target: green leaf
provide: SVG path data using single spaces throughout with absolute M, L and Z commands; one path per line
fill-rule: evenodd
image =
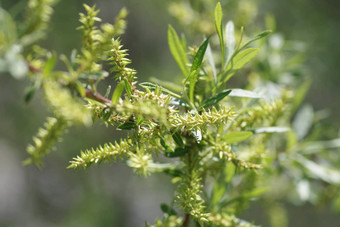
M 161 209 L 162 211 L 170 216 L 175 215 L 177 215 L 176 211 L 168 205 L 163 203 L 161 205 Z
M 225 182 L 227 183 L 231 182 L 232 179 L 235 173 L 236 169 L 236 167 L 234 163 L 230 162 L 229 161 L 224 169 L 225 178 Z
M 0 8 L 0 34 L 1 40 L 0 47 L 2 50 L 6 50 L 6 49 L 17 41 L 17 32 L 16 25 L 10 14 L 6 11 L 4 9 Z
M 136 126 L 136 122 L 132 121 L 129 121 L 125 122 L 117 127 L 120 129 L 123 130 L 130 130 L 136 128 L 137 124 Z
M 245 50 L 237 53 L 235 56 L 234 55 L 230 61 L 229 61 L 227 69 L 225 72 L 227 72 L 227 74 L 225 74 L 224 73 L 223 78 L 225 77 L 226 78 L 221 80 L 225 83 L 235 74 L 235 71 L 239 70 L 253 58 L 256 56 L 259 50 L 258 48 L 249 48 Z
M 112 111 L 108 108 L 106 108 L 102 110 L 100 114 L 100 118 L 104 121 L 107 121 L 110 117 L 112 113 Z
M 52 71 L 55 65 L 56 61 L 56 54 L 54 53 L 48 53 L 48 57 L 47 61 L 46 61 L 43 69 L 43 73 L 44 77 L 48 77 Z
M 195 56 L 194 57 L 190 72 L 197 71 L 200 67 L 202 63 L 204 56 L 208 46 L 210 37 L 208 37 L 201 45 L 198 50 Z
M 185 77 L 186 76 L 188 75 L 188 70 L 186 66 L 188 61 L 187 58 L 185 51 L 177 34 L 174 28 L 170 25 L 169 24 L 168 31 L 168 43 L 170 50 L 171 53 L 179 67 Z
M 188 153 L 188 149 L 184 148 L 179 148 L 181 147 L 177 148 L 176 148 L 174 152 L 165 152 L 165 156 L 169 158 L 174 158 L 183 156 Z
M 132 91 L 131 84 L 126 80 L 128 79 L 124 78 L 124 82 L 125 88 L 127 94 L 131 99 L 133 92 Z
M 181 91 L 182 93 L 182 86 L 179 85 L 179 84 L 172 82 L 168 81 L 164 81 L 160 79 L 153 77 L 151 77 L 150 80 L 152 82 L 163 87 L 172 91 L 180 93 Z
M 76 81 L 75 80 L 74 85 L 75 87 L 81 97 L 85 97 L 86 93 L 86 91 L 84 87 L 80 82 Z
M 150 82 L 142 82 L 144 83 L 140 83 L 139 85 L 144 88 L 147 88 L 151 90 L 157 90 L 155 89 L 160 88 L 162 92 L 163 92 L 172 96 L 179 99 L 181 98 L 181 96 L 161 86 Z
M 241 142 L 247 139 L 254 134 L 250 131 L 233 131 L 235 132 L 231 132 L 223 136 L 224 143 L 225 142 L 229 144 Z
M 183 175 L 183 172 L 177 169 L 164 169 L 163 172 L 173 177 L 179 177 Z
M 261 195 L 267 191 L 268 191 L 269 188 L 267 187 L 259 187 L 257 188 L 256 188 L 247 193 L 245 193 L 241 196 L 244 198 L 248 199 L 261 196 Z
M 37 90 L 40 89 L 41 85 L 41 81 L 39 80 L 34 81 L 26 90 L 25 93 L 25 98 L 24 98 L 26 103 L 30 102 L 30 101 L 33 97 Z
M 178 132 L 174 132 L 176 133 L 172 134 L 172 137 L 177 145 L 180 147 L 184 147 L 184 143 L 181 136 L 180 136 Z
M 124 80 L 123 80 L 119 82 L 112 96 L 112 104 L 117 104 L 119 99 L 121 96 L 125 86 Z
M 192 104 L 193 102 L 194 104 L 194 90 L 196 82 L 198 76 L 198 72 L 195 70 L 191 72 L 186 81 L 188 80 L 189 82 L 189 98 Z
M 311 85 L 311 80 L 309 79 L 307 79 L 299 86 L 295 93 L 293 101 L 291 113 L 290 114 L 291 116 L 295 114 L 296 110 L 299 108 L 307 93 Z
M 164 149 L 168 152 L 174 152 L 169 145 L 168 146 L 162 137 L 160 137 L 160 142 Z
M 214 16 L 215 14 L 215 26 L 219 39 L 221 51 L 222 61 L 222 68 L 224 68 L 224 64 L 225 60 L 224 61 L 225 56 L 224 47 L 223 30 L 222 25 L 222 20 L 223 16 L 222 9 L 220 2 L 218 2 L 216 6 Z
M 247 47 L 253 42 L 260 39 L 265 37 L 271 33 L 273 32 L 270 30 L 266 30 L 262 32 L 257 35 L 252 39 L 247 42 L 247 43 L 242 46 L 241 50 L 246 48 Z
M 190 74 L 186 80 L 187 82 L 189 79 L 189 98 L 192 104 L 193 102 L 194 104 L 194 92 L 195 84 L 196 84 L 199 71 L 199 69 L 201 65 L 207 48 L 209 40 L 209 38 L 207 38 L 202 44 L 199 48 L 195 56 L 194 57 L 191 69 L 190 70 Z
M 212 207 L 215 207 L 221 199 L 223 196 L 227 188 L 224 184 L 220 184 L 217 182 L 216 182 L 213 187 L 212 194 L 211 203 Z
M 177 215 L 176 211 L 168 205 L 163 203 L 162 203 L 160 207 L 162 211 L 170 216 L 175 215 Z
M 232 63 L 231 66 L 233 70 L 237 70 L 240 69 L 252 59 L 256 56 L 259 50 L 259 48 L 249 48 L 240 52 L 232 59 Z
M 212 97 L 209 98 L 202 103 L 199 109 L 206 108 L 211 107 L 209 106 L 215 105 L 231 92 L 233 90 L 225 90 L 217 94 Z

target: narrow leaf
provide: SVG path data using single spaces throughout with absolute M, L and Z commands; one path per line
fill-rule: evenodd
M 182 138 L 179 134 L 178 132 L 174 132 L 176 133 L 172 134 L 172 138 L 173 138 L 175 142 L 179 147 L 183 147 L 184 145 Z
M 130 130 L 136 128 L 136 122 L 130 121 L 128 121 L 118 126 L 119 129 L 124 130 Z
M 75 81 L 74 85 L 76 89 L 81 97 L 85 97 L 86 93 L 86 91 L 84 87 L 80 82 L 76 81 Z
M 175 215 L 177 215 L 176 211 L 168 205 L 163 203 L 162 202 L 161 206 L 160 206 L 162 211 L 170 216 Z
M 296 110 L 299 108 L 307 93 L 311 85 L 311 80 L 309 79 L 305 81 L 298 87 L 298 88 L 295 93 L 292 106 L 291 115 L 295 114 Z
M 131 98 L 133 93 L 132 91 L 131 84 L 126 80 L 128 79 L 124 79 L 124 83 L 126 92 L 129 97 Z
M 162 137 L 160 137 L 160 142 L 163 147 L 165 150 L 165 151 L 170 152 L 174 152 L 169 145 L 168 146 Z
M 169 158 L 174 158 L 183 156 L 188 153 L 188 149 L 182 148 L 176 148 L 174 152 L 165 152 L 165 156 Z
M 302 106 L 302 107 L 297 113 L 293 121 L 292 126 L 299 140 L 303 139 L 308 133 L 313 123 L 314 113 L 313 109 L 311 105 L 306 104 Z
M 157 90 L 155 89 L 160 88 L 162 92 L 163 92 L 172 96 L 179 99 L 181 98 L 181 96 L 161 86 L 150 82 L 142 82 L 144 83 L 140 83 L 139 85 L 144 88 L 147 88 L 151 90 Z
M 327 182 L 333 184 L 340 184 L 340 171 L 336 169 L 328 168 L 330 167 L 323 166 L 315 162 L 309 160 L 300 155 L 296 155 L 296 156 L 295 160 L 299 163 L 309 172 L 311 177 L 319 179 L 325 182 Z
M 224 179 L 226 183 L 232 182 L 231 181 L 235 174 L 236 168 L 235 164 L 232 162 L 228 162 L 224 170 L 225 177 Z
M 227 188 L 224 184 L 220 184 L 217 182 L 216 182 L 213 187 L 212 194 L 211 202 L 212 206 L 212 207 L 216 206 L 223 196 Z
M 196 82 L 198 76 L 198 72 L 195 70 L 193 71 L 192 71 L 187 79 L 188 81 L 189 79 L 189 98 L 192 104 L 193 102 L 194 104 L 194 90 Z
M 253 42 L 262 38 L 266 37 L 268 35 L 273 31 L 270 30 L 266 30 L 262 32 L 257 35 L 252 39 L 247 42 L 247 43 L 243 45 L 241 49 L 245 49 L 247 47 Z
M 301 146 L 302 147 L 297 150 L 305 154 L 311 154 L 323 151 L 327 149 L 329 149 L 340 148 L 340 138 L 335 139 L 326 141 L 315 141 L 306 143 Z
M 179 85 L 179 84 L 172 82 L 168 81 L 164 81 L 160 79 L 153 77 L 151 77 L 150 80 L 151 82 L 159 85 L 163 87 L 172 91 L 180 93 L 181 91 L 182 93 L 182 86 Z
M 240 69 L 246 64 L 253 58 L 256 56 L 259 50 L 258 48 L 247 48 L 249 49 L 243 50 L 243 51 L 238 53 L 232 60 L 232 62 L 231 66 L 233 70 L 236 70 Z
M 289 131 L 290 129 L 286 127 L 264 127 L 262 128 L 258 128 L 254 130 L 254 134 L 265 133 L 281 133 Z
M 240 89 L 231 89 L 231 91 L 229 95 L 229 96 L 236 97 L 255 98 L 264 98 L 264 97 L 254 92 L 246 90 Z
M 224 136 L 223 135 L 223 140 L 227 143 L 229 144 L 241 142 L 247 139 L 252 135 L 253 135 L 253 132 L 249 131 L 234 131 L 229 133 Z
M 236 42 L 234 32 L 234 25 L 232 21 L 229 21 L 226 26 L 226 64 L 227 64 L 233 54 L 235 50 L 235 44 Z
M 117 104 L 119 99 L 121 96 L 124 89 L 124 87 L 125 85 L 123 80 L 119 82 L 112 96 L 112 104 Z
M 217 84 L 217 75 L 214 61 L 211 48 L 209 44 L 207 48 L 206 55 L 207 59 L 212 71 L 214 79 L 215 85 Z
M 209 41 L 209 37 L 210 38 L 209 36 L 201 45 L 198 50 L 195 56 L 194 57 L 190 72 L 197 71 L 200 67 L 202 63 Z
M 219 102 L 225 97 L 230 94 L 232 90 L 225 90 L 217 94 L 212 97 L 209 98 L 202 103 L 199 109 L 203 108 L 207 108 L 213 105 L 215 105 Z
M 187 57 L 185 51 L 177 34 L 174 28 L 170 25 L 169 24 L 168 31 L 168 43 L 170 50 L 171 53 L 179 67 L 185 77 L 186 76 L 188 75 L 188 70 L 186 66 L 187 64 Z
M 39 80 L 37 80 L 29 86 L 25 91 L 25 101 L 26 103 L 30 102 L 30 101 L 33 97 L 37 90 L 40 89 L 41 85 L 41 81 Z
M 43 69 L 43 73 L 44 77 L 48 77 L 51 72 L 53 69 L 55 65 L 56 61 L 56 54 L 54 53 L 49 53 L 48 56 L 49 54 L 47 61 L 46 60 L 45 65 Z
M 224 64 L 225 60 L 224 61 L 225 56 L 224 45 L 223 31 L 222 24 L 222 20 L 223 16 L 222 9 L 220 2 L 218 2 L 216 6 L 214 16 L 215 14 L 215 26 L 219 39 L 221 51 L 222 63 L 222 68 L 224 68 Z

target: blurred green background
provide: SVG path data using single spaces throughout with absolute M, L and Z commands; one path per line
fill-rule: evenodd
M 69 161 L 82 149 L 112 141 L 121 136 L 115 131 L 97 123 L 92 129 L 73 128 L 66 135 L 63 142 L 57 145 L 57 151 L 52 153 L 45 159 L 46 163 L 42 171 L 32 166 L 22 167 L 20 162 L 26 158 L 25 148 L 48 114 L 43 101 L 37 95 L 29 105 L 25 104 L 23 98 L 27 81 L 18 81 L 7 75 L 0 75 L 0 82 L 0 190 L 0 226 L 144 226 L 144 220 L 151 222 L 162 214 L 159 208 L 160 201 L 170 203 L 174 186 L 169 182 L 170 178 L 163 175 L 155 175 L 145 179 L 134 175 L 131 170 L 121 164 L 103 165 L 83 171 L 66 170 Z M 146 81 L 150 76 L 171 81 L 179 73 L 167 47 L 167 25 L 172 23 L 179 32 L 182 28 L 168 12 L 168 1 L 152 0 L 119 0 L 75 1 L 60 0 L 56 7 L 49 30 L 48 38 L 42 42 L 44 47 L 69 55 L 73 49 L 80 49 L 80 33 L 75 28 L 79 26 L 78 14 L 82 9 L 82 3 L 95 4 L 101 10 L 100 17 L 107 22 L 111 22 L 122 7 L 126 7 L 129 11 L 127 32 L 122 39 L 133 61 L 132 65 L 138 72 L 139 81 Z M 340 56 L 340 2 L 336 0 L 317 0 L 281 1 L 257 0 L 256 20 L 243 26 L 262 29 L 265 15 L 269 13 L 273 14 L 277 20 L 277 31 L 283 35 L 285 39 L 303 41 L 307 46 L 306 54 L 308 62 L 300 67 L 307 67 L 313 82 L 312 87 L 308 94 L 307 101 L 313 104 L 315 109 L 329 109 L 332 113 L 326 122 L 336 130 L 340 129 L 340 88 L 340 78 L 338 67 Z M 340 216 L 327 209 L 316 209 L 307 204 L 301 207 L 288 207 L 291 218 L 288 226 L 339 226 Z M 245 213 L 244 217 L 264 226 L 268 226 L 260 204 L 256 204 Z M 5 9 L 20 12 L 21 7 L 11 8 L 20 1 L 12 0 L 1 0 L 1 6 Z M 231 10 L 228 15 L 228 9 L 224 9 L 228 20 L 238 20 Z M 109 79 L 107 83 L 114 82 Z

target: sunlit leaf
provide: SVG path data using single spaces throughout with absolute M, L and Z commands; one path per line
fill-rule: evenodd
M 271 33 L 273 32 L 271 30 L 267 30 L 265 31 L 264 31 L 260 33 L 250 40 L 245 44 L 242 46 L 241 50 L 245 49 L 246 48 L 252 43 L 257 40 L 261 39 L 265 37 Z
M 236 73 L 234 72 L 240 69 L 245 65 L 252 59 L 256 56 L 259 50 L 258 48 L 249 48 L 247 49 L 237 53 L 228 63 L 228 66 L 226 72 L 228 72 L 228 74 L 224 75 L 225 79 L 222 80 L 225 82 L 226 82 Z
M 234 163 L 230 162 L 229 161 L 224 169 L 225 179 L 224 179 L 226 183 L 232 182 L 231 181 L 235 173 L 236 169 L 236 167 Z
M 226 26 L 226 65 L 228 61 L 229 61 L 235 50 L 235 45 L 236 41 L 235 40 L 234 29 L 234 25 L 232 21 L 229 21 Z
M 124 78 L 124 82 L 125 88 L 127 94 L 131 99 L 132 94 L 133 94 L 132 90 L 131 85 L 127 80 L 128 79 Z
M 209 41 L 209 38 L 207 38 L 201 45 L 198 50 L 194 57 L 190 72 L 197 71 L 200 67 L 202 63 Z
M 231 91 L 229 95 L 229 96 L 233 97 L 237 97 L 254 98 L 265 98 L 261 95 L 260 95 L 257 93 L 250 91 L 242 89 L 231 89 Z
M 230 92 L 233 90 L 226 90 L 224 91 L 223 91 L 211 97 L 206 100 L 201 104 L 200 109 L 203 108 L 207 108 L 213 105 L 215 105 L 219 102 L 225 97 L 230 94 Z
M 222 8 L 220 2 L 218 2 L 216 6 L 214 16 L 215 14 L 215 26 L 219 39 L 221 51 L 222 61 L 222 67 L 224 67 L 224 65 L 225 59 L 224 61 L 225 56 L 225 52 L 224 47 L 225 49 L 223 34 L 222 20 L 223 18 Z
M 256 56 L 259 50 L 258 48 L 248 48 L 238 53 L 231 61 L 231 66 L 233 70 L 237 70 L 240 69 L 252 59 Z
M 174 28 L 170 25 L 169 24 L 168 31 L 168 43 L 170 50 L 171 53 L 179 67 L 185 77 L 186 76 L 188 75 L 188 70 L 186 66 L 187 64 L 187 57 L 184 49 Z
M 229 144 L 241 142 L 247 139 L 254 134 L 250 131 L 233 131 L 235 132 L 231 132 L 223 136 L 223 141 L 224 141 Z
M 119 99 L 121 96 L 125 86 L 124 80 L 123 80 L 119 82 L 112 96 L 112 104 L 117 104 Z
M 193 71 L 192 71 L 187 79 L 189 82 L 189 98 L 192 103 L 194 103 L 194 90 L 196 82 L 198 76 L 198 72 L 195 70 Z

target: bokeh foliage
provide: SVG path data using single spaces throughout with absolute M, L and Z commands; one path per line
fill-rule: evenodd
M 296 54 L 296 48 L 304 48 L 299 43 L 291 42 L 286 42 L 281 34 L 273 34 L 266 43 L 264 40 L 260 49 L 264 50 L 254 63 L 253 71 L 247 73 L 241 72 L 245 76 L 249 77 L 249 83 L 245 88 L 249 90 L 253 90 L 260 86 L 262 90 L 267 88 L 275 98 L 281 95 L 291 101 L 292 94 L 289 89 L 298 91 L 296 96 L 293 100 L 289 112 L 285 118 L 288 119 L 305 119 L 307 123 L 301 124 L 301 120 L 291 120 L 295 132 L 287 136 L 286 145 L 281 144 L 280 139 L 274 139 L 275 143 L 268 146 L 274 150 L 278 148 L 291 150 L 292 155 L 285 157 L 276 157 L 275 153 L 268 161 L 269 163 L 274 160 L 283 160 L 283 163 L 280 162 L 276 165 L 280 166 L 279 171 L 267 170 L 268 174 L 273 176 L 275 180 L 275 185 L 278 181 L 287 186 L 286 191 L 282 191 L 276 195 L 269 194 L 268 203 L 266 202 L 269 211 L 276 212 L 274 216 L 282 217 L 281 223 L 286 223 L 282 221 L 285 217 L 283 208 L 275 202 L 285 199 L 286 194 L 289 199 L 295 203 L 309 201 L 313 203 L 326 201 L 328 196 L 332 198 L 338 189 L 330 187 L 326 190 L 322 189 L 324 183 L 319 184 L 317 180 L 332 184 L 338 184 L 337 180 L 336 173 L 333 174 L 332 170 L 324 169 L 314 165 L 320 161 L 322 163 L 326 160 L 332 161 L 335 166 L 338 164 L 335 156 L 328 157 L 329 152 L 319 153 L 314 153 L 320 149 L 324 150 L 338 146 L 338 140 L 324 141 L 317 143 L 310 143 L 318 138 L 323 139 L 331 139 L 324 136 L 324 128 L 319 124 L 314 124 L 324 116 L 323 112 L 314 113 L 313 108 L 307 105 L 300 109 L 297 115 L 295 113 L 299 107 L 308 88 L 309 84 L 304 75 L 306 75 L 300 66 L 304 56 L 300 54 L 304 49 Z M 255 127 L 256 123 L 261 124 L 263 120 L 270 121 L 266 124 L 271 125 L 278 119 L 271 119 L 264 115 L 264 111 L 273 115 L 273 110 L 283 104 L 278 103 L 273 107 L 267 106 L 264 102 L 259 105 L 255 105 L 253 109 L 249 108 L 244 110 L 244 114 L 237 118 L 238 121 L 235 127 L 239 127 L 244 130 Z M 236 4 L 228 3 L 228 8 L 240 9 L 241 13 L 234 9 L 235 16 L 229 19 L 240 18 L 235 20 L 235 27 L 239 27 L 240 24 L 247 23 L 256 17 L 256 13 L 252 12 L 245 13 L 241 10 L 250 9 L 254 9 L 257 7 L 241 7 Z M 243 209 L 242 207 L 247 205 L 247 200 L 253 197 L 256 197 L 267 190 L 261 188 L 243 196 L 234 195 L 237 206 L 233 207 L 233 202 L 224 202 L 232 209 L 227 212 L 238 212 Z M 193 12 L 198 12 L 196 16 L 204 14 L 211 14 L 215 5 L 215 1 L 202 1 L 202 4 L 198 1 L 192 1 L 190 6 L 189 2 L 186 7 L 190 7 Z M 204 26 L 198 25 L 190 29 L 184 27 L 184 30 L 193 35 L 197 32 L 198 38 L 192 40 L 199 40 L 203 31 L 206 35 L 210 35 L 214 30 L 213 20 L 206 20 Z M 259 149 L 259 145 L 264 144 L 263 141 L 269 141 L 273 138 L 267 138 L 265 135 L 264 138 L 259 138 L 251 142 L 252 144 L 242 144 L 236 149 L 252 152 L 251 146 L 257 147 L 257 154 L 263 153 L 267 146 Z M 12 59 L 13 64 L 19 64 L 24 65 L 21 53 L 21 48 L 17 48 L 8 53 L 13 53 L 9 58 L 5 58 L 6 62 Z M 46 10 L 46 15 L 40 20 L 35 20 L 36 26 L 31 26 L 30 31 L 34 30 L 39 31 L 39 29 L 44 28 L 44 21 L 48 17 L 49 7 L 41 8 Z M 267 25 L 269 29 L 275 29 L 272 17 L 268 16 Z M 18 78 L 25 74 L 25 71 L 19 72 L 12 72 L 10 67 L 7 71 Z M 94 75 L 85 75 L 86 80 L 94 77 L 97 79 L 105 77 L 105 74 L 98 74 Z M 85 56 L 92 56 L 93 54 L 88 55 L 83 51 L 83 60 L 87 61 L 83 65 L 93 65 L 86 63 L 93 60 Z M 288 176 L 293 178 L 288 178 L 282 172 L 286 168 L 294 171 L 293 177 L 289 173 Z M 10 39 L 4 38 L 4 51 L 11 44 L 10 41 L 15 39 Z M 248 183 L 249 185 L 241 185 L 245 191 L 249 191 L 251 186 L 256 181 Z M 137 111 L 144 113 L 146 109 L 142 110 L 143 103 L 141 103 L 141 109 L 129 109 L 133 114 Z M 276 88 L 274 83 L 281 83 L 287 91 Z M 296 184 L 296 193 L 291 193 L 291 186 L 288 184 Z M 206 32 L 199 29 L 201 27 L 208 28 L 212 26 L 212 30 Z M 221 194 L 221 190 L 221 186 L 214 186 L 214 190 Z M 38 61 L 35 61 L 33 65 L 38 68 L 43 65 Z M 40 86 L 39 82 L 35 82 L 31 87 L 33 89 Z M 311 189 L 316 190 L 306 197 L 306 191 Z M 49 73 L 49 65 L 45 65 L 44 73 Z M 261 129 L 271 133 L 279 129 Z M 132 167 L 141 167 L 138 163 L 138 156 L 136 164 L 131 164 Z M 306 152 L 301 156 L 295 156 L 296 152 Z M 81 117 L 79 123 L 86 123 L 85 118 Z M 308 162 L 304 157 L 312 158 L 314 162 Z M 49 62 L 53 62 L 55 57 L 52 53 Z M 190 50 L 194 54 L 198 49 L 194 47 Z M 127 104 L 123 104 L 122 111 L 126 111 Z M 9 29 L 13 29 L 13 23 L 9 22 Z M 20 67 L 15 65 L 11 68 L 22 68 L 26 70 L 24 66 Z M 82 94 L 82 90 L 75 84 L 79 93 Z M 42 53 L 40 49 L 35 48 L 36 53 Z M 238 103 L 228 99 L 234 105 L 240 105 Z M 245 1 L 240 2 L 246 5 L 252 3 Z M 152 117 L 159 118 L 151 113 L 147 117 Z M 282 180 L 276 181 L 279 176 L 284 178 Z M 241 36 L 236 29 L 236 37 Z M 228 148 L 224 147 L 216 150 L 225 150 Z M 92 90 L 97 84 L 92 83 Z M 200 87 L 200 82 L 193 86 Z M 271 182 L 270 178 L 261 177 Z M 35 37 L 40 38 L 38 31 Z M 213 16 L 207 16 L 203 18 L 213 18 Z M 318 200 L 319 196 L 326 200 Z M 319 160 L 314 157 L 319 154 Z M 78 60 L 77 64 L 81 64 L 81 60 Z M 263 81 L 268 81 L 272 83 L 263 83 Z M 181 11 L 190 11 L 186 8 Z M 206 26 L 209 22 L 213 25 Z M 141 168 L 142 173 L 147 173 Z M 277 188 L 285 189 L 278 185 Z M 45 56 L 45 52 L 39 56 Z M 252 179 L 256 176 L 248 176 Z M 316 181 L 309 181 L 312 179 L 317 179 Z M 131 127 L 126 124 L 124 127 Z M 289 61 L 289 59 L 294 59 L 294 61 Z M 313 128 L 313 133 L 309 130 Z M 245 156 L 250 155 L 245 152 Z M 272 220 L 272 222 L 277 222 L 277 220 Z M 205 5 L 207 9 L 201 6 Z M 295 86 L 300 84 L 299 88 Z M 247 30 L 246 34 L 250 34 Z M 189 99 L 193 99 L 192 95 Z M 97 69 L 94 64 L 94 69 Z M 220 200 L 215 198 L 215 201 Z M 226 7 L 222 4 L 224 9 Z

